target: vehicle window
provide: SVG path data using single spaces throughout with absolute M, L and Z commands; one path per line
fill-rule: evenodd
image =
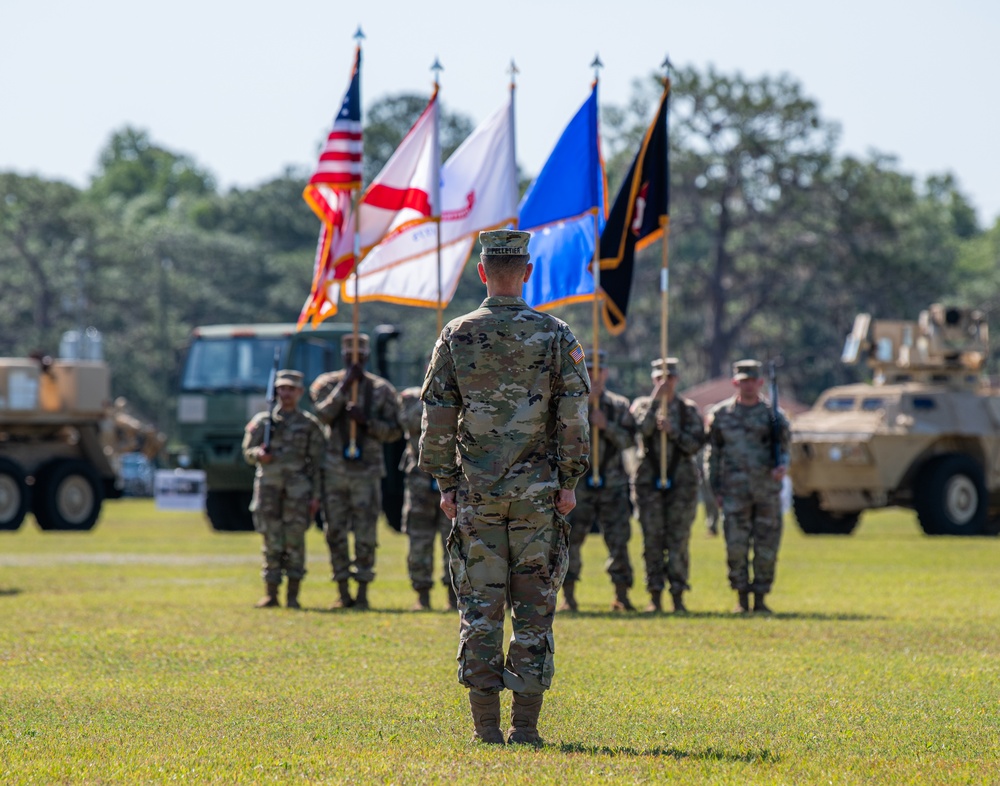
M 862 399 L 861 406 L 862 411 L 876 411 L 885 408 L 885 399 L 878 397 L 870 397 Z
M 824 409 L 833 412 L 840 412 L 854 410 L 855 399 L 851 397 L 833 397 L 828 399 L 824 403 Z
M 339 338 L 332 339 L 311 338 L 295 342 L 292 348 L 289 366 L 303 372 L 307 387 L 319 374 L 338 369 L 342 366 Z
M 914 397 L 911 401 L 912 408 L 917 411 L 927 411 L 936 409 L 937 403 L 935 399 L 930 397 Z
M 182 378 L 182 391 L 229 389 L 265 389 L 273 364 L 275 349 L 283 344 L 287 339 L 279 338 L 238 337 L 217 339 L 201 339 L 194 342 L 189 351 Z

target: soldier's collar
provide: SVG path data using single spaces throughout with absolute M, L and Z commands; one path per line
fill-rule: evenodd
M 527 304 L 523 297 L 515 296 L 490 296 L 483 301 L 482 306 L 494 306 L 517 305 L 522 305 L 526 306 Z

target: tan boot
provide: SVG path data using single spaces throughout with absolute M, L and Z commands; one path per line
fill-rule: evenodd
M 630 603 L 628 596 L 628 589 L 627 585 L 621 584 L 615 584 L 615 590 L 616 596 L 611 607 L 611 611 L 635 611 L 635 607 Z
M 470 702 L 474 726 L 473 742 L 480 742 L 493 745 L 504 745 L 505 741 L 500 726 L 500 694 L 483 695 L 470 691 Z
M 354 605 L 354 600 L 350 595 L 349 580 L 342 580 L 338 582 L 339 599 L 331 606 L 331 609 L 338 609 L 349 608 Z
M 645 610 L 648 613 L 662 613 L 662 590 L 650 590 L 650 601 Z
M 424 588 L 417 591 L 418 593 L 418 598 L 415 604 L 411 608 L 412 611 L 427 611 L 431 610 L 430 592 L 430 588 Z
M 298 598 L 301 580 L 297 579 L 289 579 L 288 582 L 286 594 L 286 607 L 292 609 L 300 609 L 301 607 Z
M 359 583 L 357 593 L 354 602 L 354 609 L 365 611 L 369 610 L 369 604 L 367 596 L 367 591 L 368 583 Z
M 745 590 L 738 590 L 738 605 L 733 611 L 734 614 L 744 614 L 750 612 L 749 601 L 749 593 Z
M 763 614 L 768 615 L 773 613 L 771 609 L 766 605 L 764 600 L 765 596 L 765 593 L 754 593 L 754 597 L 753 612 L 756 614 Z
M 578 604 L 575 597 L 575 581 L 566 580 L 563 585 L 563 603 L 558 607 L 558 611 L 569 612 L 578 612 Z
M 508 744 L 526 744 L 536 746 L 541 746 L 543 741 L 538 732 L 537 725 L 544 694 L 525 694 L 513 693 L 511 727 L 508 732 Z
M 679 614 L 687 614 L 687 609 L 683 601 L 683 593 L 680 591 L 673 592 L 672 590 L 671 595 L 674 613 Z
M 279 589 L 279 584 L 268 582 L 266 585 L 266 593 L 255 605 L 256 608 L 268 608 L 280 606 L 278 595 Z

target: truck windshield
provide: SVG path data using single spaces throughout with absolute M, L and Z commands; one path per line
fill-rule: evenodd
M 284 346 L 288 339 L 284 337 L 266 337 L 243 336 L 215 339 L 198 339 L 191 346 L 183 373 L 181 387 L 183 391 L 240 389 L 265 391 L 273 364 L 275 349 Z

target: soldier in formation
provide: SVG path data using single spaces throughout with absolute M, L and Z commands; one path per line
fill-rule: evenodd
M 599 525 L 609 554 L 605 567 L 611 579 L 615 592 L 612 611 L 635 611 L 627 595 L 633 584 L 633 572 L 628 552 L 628 544 L 631 532 L 631 507 L 629 497 L 629 480 L 622 453 L 635 444 L 635 424 L 626 398 L 605 388 L 608 375 L 604 350 L 599 350 L 596 373 L 594 366 L 594 353 L 588 354 L 587 368 L 591 381 L 589 401 L 589 420 L 593 436 L 597 435 L 597 456 L 591 456 L 591 469 L 577 486 L 577 506 L 569 516 L 571 528 L 569 568 L 563 588 L 564 601 L 559 610 L 578 611 L 574 588 L 580 578 L 582 567 L 581 548 L 594 523 Z
M 242 445 L 244 459 L 256 467 L 251 509 L 255 530 L 263 535 L 263 577 L 267 592 L 256 605 L 261 608 L 279 606 L 279 589 L 283 574 L 288 578 L 286 601 L 287 608 L 299 609 L 300 584 L 305 575 L 305 534 L 320 505 L 320 475 L 326 440 L 324 429 L 314 416 L 299 409 L 298 403 L 303 393 L 303 374 L 297 371 L 283 370 L 276 374 L 275 390 L 279 402 L 272 411 L 259 413 L 247 425 Z M 265 446 L 265 433 L 270 428 L 270 446 Z
M 455 522 L 447 544 L 460 611 L 459 680 L 469 691 L 476 740 L 492 744 L 505 744 L 500 725 L 500 693 L 505 687 L 514 692 L 507 743 L 542 744 L 537 726 L 544 693 L 550 687 L 554 671 L 552 626 L 558 591 L 568 567 L 568 515 L 574 507 L 576 482 L 586 472 L 589 443 L 587 403 L 590 386 L 582 348 L 564 321 L 531 309 L 520 295 L 530 273 L 527 232 L 497 230 L 479 233 L 483 251 L 478 271 L 488 296 L 477 310 L 451 321 L 439 336 L 423 386 L 424 416 L 419 465 L 438 480 L 441 509 Z M 503 649 L 505 602 L 510 594 L 513 635 L 505 660 Z
M 418 459 L 423 405 L 420 399 L 421 387 L 409 387 L 400 392 L 400 405 L 401 423 L 408 443 L 400 463 L 405 476 L 404 500 L 402 514 L 402 530 L 409 539 L 408 568 L 411 585 L 418 596 L 413 611 L 431 609 L 430 592 L 434 584 L 433 575 L 435 542 L 440 539 L 444 553 L 442 583 L 446 588 L 448 610 L 457 610 L 457 600 L 452 584 L 445 546 L 451 529 L 451 521 L 441 510 L 439 489 L 433 476 L 420 469 Z
M 764 598 L 771 591 L 782 530 L 782 518 L 780 496 L 782 481 L 786 473 L 789 442 L 789 422 L 782 411 L 774 412 L 760 394 L 764 382 L 759 361 L 748 359 L 735 362 L 733 369 L 733 383 L 738 391 L 736 395 L 716 405 L 709 413 L 708 469 L 709 483 L 724 517 L 723 528 L 726 542 L 729 583 L 738 596 L 737 614 L 750 612 L 749 595 L 753 593 L 753 612 L 770 614 Z M 750 572 L 752 550 L 752 578 Z
M 369 355 L 369 337 L 363 333 L 345 335 L 342 341 L 344 369 L 322 374 L 311 384 L 310 393 L 317 415 L 328 428 L 329 435 L 323 469 L 323 496 L 324 532 L 329 549 L 334 581 L 338 584 L 339 597 L 333 608 L 353 607 L 362 610 L 369 609 L 368 584 L 373 581 L 377 542 L 376 524 L 381 508 L 381 480 L 386 474 L 383 443 L 397 441 L 403 433 L 399 418 L 398 393 L 387 380 L 365 370 Z M 354 536 L 354 560 L 349 555 L 349 532 Z M 352 597 L 349 581 L 352 577 L 357 583 L 357 595 Z
M 705 442 L 704 423 L 694 402 L 675 395 L 678 378 L 677 358 L 661 359 L 652 362 L 653 389 L 650 395 L 637 398 L 633 403 L 631 410 L 639 431 L 639 456 L 633 480 L 633 498 L 643 534 L 646 587 L 651 597 L 647 612 L 662 612 L 662 590 L 668 585 L 675 613 L 685 613 L 683 593 L 689 589 L 690 534 L 697 511 L 699 480 L 696 457 Z

